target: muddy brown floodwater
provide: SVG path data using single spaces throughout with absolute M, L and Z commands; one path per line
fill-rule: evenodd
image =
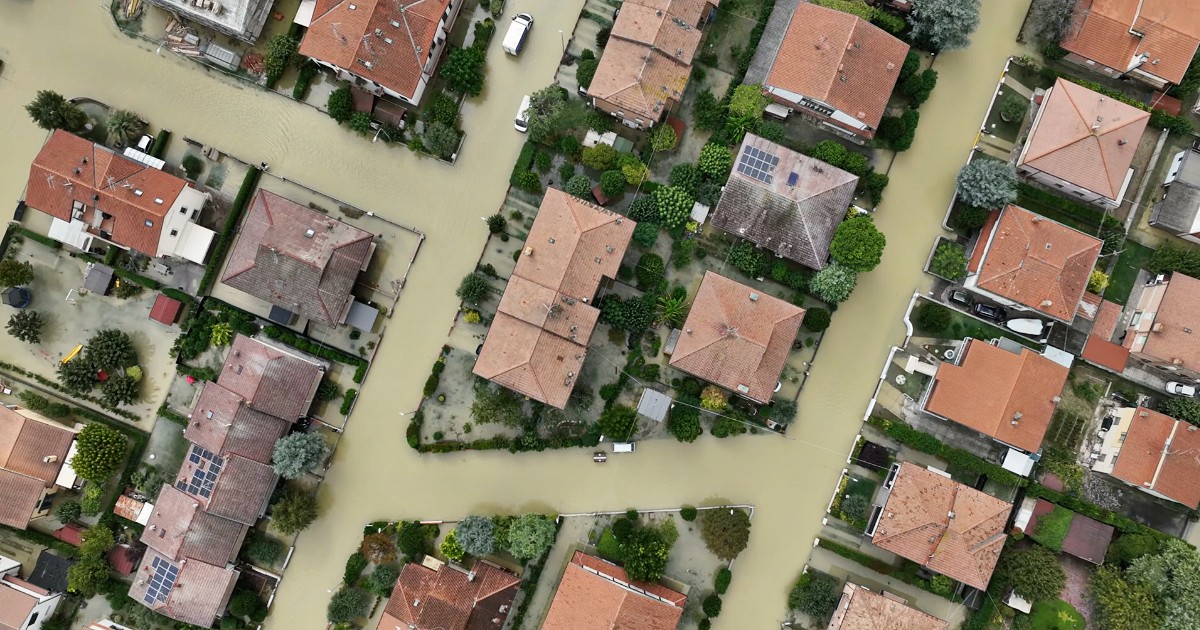
M 0 0 L 0 147 L 0 190 L 9 204 L 21 197 L 29 164 L 45 138 L 22 111 L 38 89 L 47 88 L 133 110 L 160 126 L 212 145 L 251 162 L 268 161 L 274 171 L 429 234 L 321 493 L 322 517 L 302 535 L 267 626 L 274 628 L 323 628 L 325 605 L 366 522 L 402 517 L 457 518 L 466 514 L 531 510 L 562 511 L 665 507 L 713 501 L 754 503 L 757 507 L 750 546 L 740 559 L 718 628 L 778 628 L 788 588 L 806 558 L 826 503 L 860 423 L 888 346 L 903 339 L 901 316 L 913 291 L 928 285 L 921 269 L 953 189 L 953 176 L 966 157 L 1007 54 L 1021 52 L 1014 39 L 1029 0 L 984 0 L 982 27 L 970 48 L 938 58 L 939 86 L 922 110 L 922 123 L 913 148 L 895 161 L 885 201 L 876 219 L 890 241 L 881 268 L 862 277 L 854 297 L 838 310 L 800 404 L 799 418 L 788 439 L 762 436 L 723 440 L 705 438 L 689 446 L 664 441 L 641 444 L 637 453 L 597 466 L 580 450 L 519 455 L 484 453 L 419 456 L 405 445 L 403 413 L 415 408 L 425 376 L 458 307 L 453 288 L 474 262 L 487 233 L 479 219 L 500 207 L 510 169 L 524 137 L 512 130 L 511 120 L 520 98 L 552 80 L 559 50 L 558 29 L 570 34 L 582 1 L 510 0 L 509 14 L 528 10 L 538 20 L 529 45 L 518 60 L 501 53 L 497 37 L 489 56 L 487 90 L 463 111 L 467 140 L 457 167 L 364 140 L 332 123 L 324 114 L 212 73 L 119 33 L 100 4 L 78 0 Z M 19 351 L 7 335 L 0 342 L 4 354 Z

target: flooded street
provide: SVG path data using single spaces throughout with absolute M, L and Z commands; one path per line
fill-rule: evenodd
M 22 110 L 38 89 L 47 88 L 133 110 L 162 127 L 212 145 L 250 162 L 267 161 L 273 171 L 428 234 L 320 496 L 323 516 L 303 534 L 268 623 L 269 628 L 321 628 L 330 592 L 340 581 L 344 560 L 360 540 L 363 523 L 388 518 L 458 518 L 466 514 L 537 510 L 570 512 L 724 502 L 756 504 L 750 547 L 739 559 L 717 628 L 777 628 L 789 586 L 803 564 L 890 345 L 903 339 L 901 316 L 913 291 L 928 284 L 921 270 L 952 193 L 954 175 L 965 160 L 1006 57 L 1020 49 L 1013 40 L 1029 0 L 986 0 L 973 47 L 938 58 L 939 85 L 922 110 L 922 124 L 912 149 L 897 158 L 877 221 L 889 240 L 883 266 L 862 277 L 854 297 L 837 312 L 800 403 L 799 418 L 788 439 L 765 436 L 720 440 L 706 437 L 691 445 L 662 441 L 639 444 L 638 452 L 597 467 L 584 451 L 419 456 L 405 444 L 404 430 L 427 374 L 456 312 L 455 285 L 474 263 L 487 232 L 480 220 L 501 206 L 511 166 L 525 137 L 512 130 L 511 120 L 521 96 L 549 83 L 559 56 L 558 29 L 570 34 L 583 1 L 510 0 L 507 15 L 526 10 L 538 19 L 532 39 L 519 60 L 503 54 L 493 39 L 485 94 L 462 112 L 467 139 L 456 167 L 417 157 L 406 149 L 373 144 L 334 124 L 325 114 L 212 73 L 117 32 L 102 6 L 89 2 L 0 0 L 0 115 L 3 119 L 0 190 L 6 203 L 15 204 L 24 187 L 29 164 L 45 138 Z M 4 335 L 0 348 L 13 353 L 14 340 Z

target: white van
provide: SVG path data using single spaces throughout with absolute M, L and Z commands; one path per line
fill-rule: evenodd
M 637 445 L 633 442 L 613 442 L 613 453 L 630 453 L 635 451 Z
M 515 129 L 523 133 L 527 132 L 528 128 L 528 112 L 530 105 L 530 96 L 528 95 L 523 96 L 523 97 L 515 118 L 514 125 Z
M 510 26 L 503 40 L 503 48 L 507 54 L 517 55 L 521 52 L 526 38 L 533 25 L 534 21 L 531 15 L 523 13 L 513 17 Z

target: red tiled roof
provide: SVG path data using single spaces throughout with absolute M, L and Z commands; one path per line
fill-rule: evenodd
M 902 462 L 871 543 L 937 572 L 981 590 L 986 589 L 1006 538 L 1004 527 L 1012 507 L 1009 503 L 953 481 L 948 477 L 908 462 Z
M 450 5 L 450 0 L 320 0 L 317 4 L 309 27 L 299 48 L 300 54 L 329 63 L 379 84 L 411 99 L 417 90 L 431 54 L 441 54 L 434 44 L 440 21 Z
M 76 434 L 64 426 L 29 418 L 8 407 L 0 406 L 0 468 L 41 480 L 47 488 L 52 487 L 63 464 Z
M 1168 282 L 1154 318 L 1152 327 L 1139 354 L 1157 361 L 1171 363 L 1177 361 L 1179 366 L 1192 370 L 1200 370 L 1200 335 L 1192 334 L 1192 329 L 1196 324 L 1196 317 L 1200 310 L 1200 280 L 1178 273 L 1173 273 Z M 1132 344 L 1137 335 L 1129 334 L 1126 338 L 1126 344 Z
M 1119 322 L 1123 307 L 1111 301 L 1105 300 L 1101 302 L 1092 327 L 1091 334 L 1107 340 L 1111 338 L 1114 333 Z
M 1102 242 L 1098 239 L 1010 204 L 1003 211 L 990 237 L 981 234 L 975 248 L 986 247 L 977 282 L 978 288 L 1019 303 L 1051 317 L 1067 322 L 1072 320 L 1100 253 Z
M 240 334 L 234 339 L 216 383 L 242 397 L 251 409 L 292 422 L 304 417 L 310 409 L 318 386 L 324 374 L 323 366 L 297 353 Z
M 865 20 L 851 14 L 807 2 L 799 2 L 765 81 L 765 87 L 779 89 L 820 101 L 850 115 L 874 129 L 879 125 L 909 48 L 905 43 Z
M 122 575 L 128 575 L 132 574 L 137 565 L 140 558 L 139 552 L 132 547 L 123 544 L 116 546 L 110 550 L 106 557 L 113 569 Z
M 769 402 L 804 317 L 804 309 L 709 271 L 704 276 L 669 364 L 673 367 L 720 386 L 748 399 L 763 403 Z
M 841 599 L 829 625 L 827 630 L 948 630 L 948 623 L 895 600 L 848 581 L 844 585 Z
M 177 561 L 187 558 L 219 566 L 223 566 L 235 558 L 247 529 L 244 525 L 207 513 L 199 501 L 171 485 L 163 485 L 140 541 L 169 559 Z
M 423 630 L 475 630 L 500 626 L 506 618 L 521 579 L 515 575 L 486 562 L 477 562 L 471 570 L 473 575 L 454 567 L 444 565 L 437 570 L 413 563 L 404 565 L 376 630 L 410 629 Z
M 1018 167 L 1027 166 L 1113 200 L 1117 199 L 1150 116 L 1147 112 L 1060 78 L 1051 89 L 1042 104 L 1018 163 Z
M 612 629 L 647 630 L 674 630 L 679 623 L 687 597 L 682 594 L 657 584 L 632 582 L 624 570 L 617 566 L 576 550 L 566 569 L 542 626 L 542 630 L 608 630 Z M 654 597 L 648 596 L 638 591 L 644 591 Z
M 1123 372 L 1127 364 L 1130 353 L 1128 349 L 1105 338 L 1093 334 L 1088 336 L 1081 356 L 1084 360 L 1118 373 Z
M 160 293 L 156 298 L 149 315 L 150 319 L 169 325 L 173 325 L 178 317 L 178 314 L 182 307 L 181 302 Z
M 968 339 L 958 365 L 947 362 L 939 364 L 925 408 L 929 412 L 951 420 L 1029 452 L 1036 452 L 1039 448 L 1056 406 L 1054 399 L 1060 395 L 1067 379 L 1068 369 L 1026 348 L 1017 354 L 975 339 Z
M 242 397 L 216 383 L 206 382 L 193 410 L 189 415 L 189 423 L 184 433 L 189 441 L 222 456 L 238 455 L 263 464 L 270 463 L 275 444 L 279 438 L 286 434 L 291 425 L 284 420 L 252 409 L 246 405 Z
M 82 543 L 82 536 L 84 528 L 77 524 L 69 523 L 53 531 L 53 536 L 57 539 L 77 547 Z
M 1060 44 L 1064 49 L 1122 72 L 1129 68 L 1136 57 L 1145 54 L 1146 58 L 1139 69 L 1172 83 L 1180 83 L 1200 43 L 1200 7 L 1194 3 L 1180 0 L 1080 0 L 1075 11 L 1074 25 Z M 1140 37 L 1131 31 L 1142 33 Z
M 333 326 L 342 321 L 353 300 L 352 290 L 357 277 L 367 264 L 373 251 L 373 234 L 334 219 L 268 191 L 260 190 L 249 210 L 232 249 L 221 282 L 305 317 Z
M 179 621 L 204 627 L 211 627 L 224 612 L 240 574 L 236 569 L 214 566 L 198 560 L 193 560 L 186 563 L 172 563 L 178 568 L 178 575 L 164 602 L 156 601 L 152 604 L 144 604 L 144 598 L 150 587 L 153 572 L 152 563 L 156 557 L 171 561 L 149 548 L 143 557 L 129 592 L 130 597 L 157 612 Z
M 473 370 L 475 374 L 559 409 L 564 408 L 577 379 L 599 312 L 591 303 L 603 278 L 615 277 L 636 222 L 550 187 L 546 193 L 498 309 Z
M 1150 490 L 1194 509 L 1200 506 L 1200 484 L 1195 483 L 1200 476 L 1200 437 L 1200 429 L 1155 411 L 1139 407 L 1135 412 L 1125 438 L 1117 455 L 1111 475 L 1144 490 Z
M 106 148 L 61 130 L 56 130 L 38 154 L 31 166 L 26 195 L 26 205 L 64 221 L 71 221 L 74 204 L 78 202 L 87 208 L 82 220 L 93 222 L 91 209 L 96 208 L 112 217 L 104 220 L 104 229 L 111 232 L 111 241 L 151 256 L 157 256 L 165 216 L 187 183 L 182 179 L 116 154 Z

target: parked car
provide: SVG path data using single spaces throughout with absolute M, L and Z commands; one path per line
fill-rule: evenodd
M 508 30 L 503 41 L 503 48 L 505 52 L 514 56 L 519 54 L 523 47 L 529 31 L 532 29 L 534 21 L 531 15 L 525 13 L 521 13 L 513 17 Z
M 1033 318 L 1019 318 L 1005 321 L 1004 326 L 1009 329 L 1028 336 L 1037 337 L 1041 336 L 1047 325 L 1041 320 Z
M 147 154 L 154 142 L 154 136 L 147 134 L 143 134 L 135 145 L 137 150 Z
M 637 445 L 633 442 L 613 442 L 613 453 L 631 453 L 635 451 Z
M 524 95 L 514 121 L 514 128 L 520 132 L 526 133 L 528 129 L 528 112 L 531 100 L 529 95 Z
M 969 309 L 973 304 L 973 300 L 969 292 L 965 290 L 953 290 L 949 295 L 950 301 L 961 305 Z
M 981 303 L 977 303 L 972 307 L 972 312 L 979 317 L 1001 323 L 1006 320 L 1006 314 L 1004 310 L 998 307 Z
M 1165 392 L 1178 396 L 1195 397 L 1197 391 L 1196 386 L 1172 381 L 1167 383 L 1165 387 Z

